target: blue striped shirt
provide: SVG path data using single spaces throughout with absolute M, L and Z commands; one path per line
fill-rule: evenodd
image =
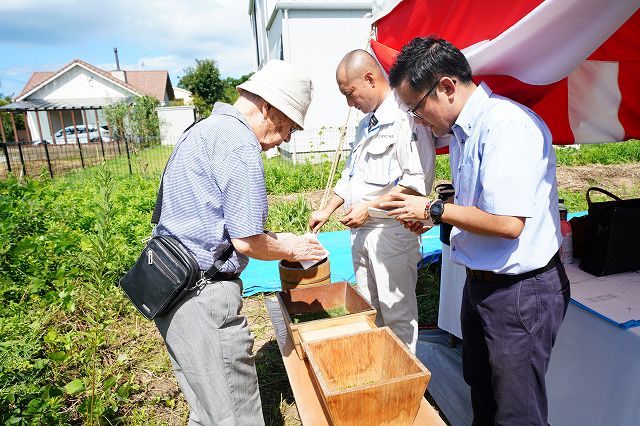
M 267 200 L 261 147 L 255 135 L 242 115 L 230 105 L 217 102 L 211 116 L 192 127 L 177 143 L 167 165 L 164 175 L 162 212 L 155 234 L 175 236 L 193 252 L 202 270 L 207 270 L 231 243 L 231 238 L 244 238 L 262 233 L 267 216 Z M 248 257 L 234 252 L 221 270 L 223 272 L 240 273 L 248 264 Z

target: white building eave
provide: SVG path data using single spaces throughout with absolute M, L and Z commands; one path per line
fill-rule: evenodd
M 111 79 L 104 76 L 87 67 L 80 63 L 76 62 L 73 62 L 66 67 L 53 75 L 39 84 L 23 95 L 16 99 L 17 102 L 25 100 L 31 95 L 66 73 L 73 68 L 77 66 L 82 68 L 94 75 L 119 87 L 134 95 L 138 96 L 142 96 L 142 94 L 132 90 L 119 83 L 116 79 Z
M 355 1 L 277 1 L 273 9 L 266 26 L 266 30 L 269 31 L 277 15 L 279 10 L 363 10 L 372 11 L 372 0 L 360 1 Z M 250 14 L 253 1 L 253 0 L 251 0 L 250 3 Z

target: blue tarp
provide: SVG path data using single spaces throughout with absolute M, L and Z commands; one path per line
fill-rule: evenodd
M 330 253 L 329 259 L 331 264 L 331 282 L 344 281 L 355 282 L 351 253 L 350 236 L 350 230 L 326 232 L 318 234 L 319 240 Z M 244 287 L 244 296 L 249 296 L 261 292 L 272 292 L 281 290 L 278 266 L 278 261 L 263 261 L 251 259 L 247 267 L 241 274 Z M 430 230 L 422 235 L 422 264 L 428 264 L 439 260 L 441 253 L 441 243 L 439 239 L 439 227 L 435 226 Z M 569 213 L 569 219 L 575 216 L 582 216 L 588 212 Z
M 350 234 L 349 230 L 319 233 L 318 237 L 320 241 L 330 254 L 329 258 L 331 266 L 331 282 L 348 281 L 355 282 L 351 253 Z M 281 290 L 278 265 L 278 261 L 263 261 L 251 259 L 247 267 L 241 274 L 244 288 L 244 296 L 249 296 L 261 292 L 272 292 Z M 441 252 L 441 244 L 439 238 L 439 227 L 436 226 L 422 235 L 422 251 L 423 263 L 429 263 L 439 260 Z

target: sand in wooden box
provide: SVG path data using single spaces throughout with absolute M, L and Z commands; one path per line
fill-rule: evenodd
M 320 390 L 321 396 L 335 426 L 350 425 L 413 425 L 430 377 L 430 372 L 386 326 L 363 332 L 311 342 L 306 342 L 304 346 L 314 379 Z
M 304 359 L 305 355 L 302 345 L 301 330 L 309 333 L 311 340 L 317 339 L 322 329 L 337 327 L 334 331 L 341 334 L 375 327 L 375 322 L 376 311 L 366 299 L 352 286 L 347 282 L 338 282 L 330 284 L 316 284 L 279 292 L 277 298 L 283 313 L 284 320 L 299 357 Z M 330 310 L 337 307 L 344 307 L 348 313 L 343 316 L 296 323 L 294 319 L 299 315 Z M 370 321 L 367 321 L 361 317 L 368 317 Z

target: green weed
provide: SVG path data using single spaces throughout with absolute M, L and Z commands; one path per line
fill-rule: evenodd
M 289 194 L 324 189 L 326 185 L 331 165 L 330 161 L 319 164 L 313 164 L 309 162 L 295 164 L 280 158 L 276 157 L 264 160 L 266 186 L 268 194 Z M 333 185 L 339 177 L 339 172 L 335 177 Z M 341 164 L 338 169 L 340 170 L 345 166 Z
M 418 270 L 418 277 L 416 287 L 416 292 L 418 307 L 418 325 L 423 326 L 431 327 L 437 325 L 438 319 L 439 300 L 440 278 L 440 263 L 435 263 L 423 267 Z
M 558 165 L 573 166 L 592 164 L 619 164 L 633 162 L 640 162 L 640 141 L 636 140 L 630 140 L 623 143 L 585 144 L 574 146 L 556 146 L 555 148 Z
M 269 208 L 269 214 L 265 228 L 275 232 L 292 232 L 298 234 L 302 234 L 309 232 L 308 221 L 312 211 L 310 203 L 305 199 L 303 195 L 298 195 L 295 201 L 283 201 L 271 204 Z M 322 229 L 323 232 L 327 232 L 346 229 L 338 222 L 336 218 L 332 215 Z

